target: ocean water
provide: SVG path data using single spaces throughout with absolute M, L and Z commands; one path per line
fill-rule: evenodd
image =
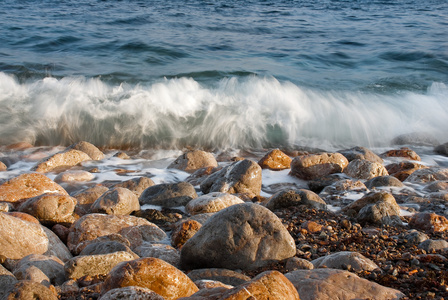
M 100 147 L 150 149 L 180 149 L 187 147 L 210 149 L 232 149 L 280 147 L 303 145 L 333 148 L 355 146 L 386 147 L 394 136 L 411 132 L 426 132 L 442 142 L 448 141 L 448 2 L 444 0 L 418 1 L 414 0 L 276 1 L 227 1 L 183 0 L 164 1 L 34 0 L 22 1 L 2 0 L 0 4 L 0 145 L 23 141 L 47 146 L 66 145 L 82 140 L 88 141 Z

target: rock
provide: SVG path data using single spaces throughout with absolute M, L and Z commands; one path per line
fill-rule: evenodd
M 117 252 L 124 251 L 129 253 L 137 258 L 137 254 L 136 254 L 126 245 L 122 243 L 115 241 L 104 241 L 102 242 L 98 242 L 92 243 L 88 245 L 80 252 L 79 256 L 88 255 L 94 255 L 107 254 Z
M 13 288 L 14 286 L 18 281 L 12 273 L 5 268 L 0 264 L 0 299 L 4 299 L 3 297 L 9 293 Z
M 235 196 L 226 193 L 214 192 L 202 196 L 192 200 L 185 207 L 187 212 L 192 215 L 204 213 L 213 213 L 221 210 L 232 205 L 244 203 L 241 199 Z
M 429 239 L 429 236 L 424 233 L 414 229 L 410 230 L 408 230 L 404 236 L 404 238 L 407 242 L 407 244 L 412 244 L 417 245 L 426 240 Z
M 290 174 L 304 180 L 311 180 L 315 179 L 335 173 L 342 173 L 349 163 L 347 159 L 343 155 L 339 153 L 323 153 L 321 154 L 312 154 L 308 155 L 298 156 L 293 159 L 291 163 L 291 170 Z
M 248 194 L 252 197 L 259 195 L 261 191 L 262 171 L 260 166 L 252 160 L 245 159 L 240 161 L 235 162 L 228 166 L 208 176 L 200 185 L 201 191 L 205 194 L 213 192 L 220 192 L 234 194 L 239 193 Z
M 275 194 L 271 197 L 266 205 L 267 209 L 273 210 L 281 208 L 286 208 L 291 206 L 295 206 L 304 205 L 318 209 L 326 209 L 326 205 L 325 201 L 321 199 L 318 195 L 311 191 L 303 189 L 297 190 L 287 190 L 281 191 Z
M 27 174 L 23 174 L 13 178 L 6 182 L 0 185 L 0 201 L 9 202 L 14 203 L 46 193 L 58 193 L 68 195 L 68 193 L 59 185 L 44 175 L 35 173 L 29 173 Z
M 211 167 L 203 168 L 199 169 L 186 178 L 185 181 L 195 186 L 199 185 L 210 175 L 222 169 L 222 168 L 218 166 L 219 167 Z
M 97 147 L 90 143 L 85 141 L 81 141 L 68 147 L 67 150 L 72 149 L 78 150 L 83 152 L 87 154 L 92 160 L 100 160 L 104 158 L 104 156 L 103 152 L 98 149 Z
M 418 154 L 414 151 L 406 147 L 404 147 L 398 150 L 390 150 L 380 155 L 383 157 L 400 157 L 413 160 L 416 161 L 421 161 L 421 159 Z
M 114 300 L 118 299 L 137 300 L 164 300 L 166 299 L 151 290 L 146 288 L 135 286 L 126 286 L 128 287 L 118 288 L 110 290 L 99 298 L 99 300 Z
M 224 287 L 214 287 L 216 288 L 202 289 L 200 290 L 189 297 L 184 297 L 177 299 L 180 300 L 219 300 L 224 293 L 227 292 L 228 288 Z
M 381 176 L 375 177 L 369 180 L 365 183 L 366 187 L 370 189 L 377 187 L 404 187 L 403 183 L 400 180 L 393 176 L 388 175 L 386 176 Z
M 189 239 L 197 233 L 202 226 L 202 224 L 197 221 L 193 220 L 186 220 L 175 226 L 176 227 L 172 230 L 171 239 L 171 243 L 174 247 L 179 248 L 181 248 L 186 242 Z
M 65 270 L 68 278 L 76 280 L 84 276 L 96 276 L 100 275 L 104 276 L 108 274 L 116 265 L 122 262 L 129 261 L 139 258 L 137 256 L 125 251 L 112 252 L 114 253 L 92 255 L 78 256 L 71 259 L 65 263 Z
M 225 300 L 244 299 L 277 300 L 299 300 L 299 294 L 294 286 L 284 275 L 277 271 L 266 271 L 257 276 L 250 281 L 227 291 L 220 299 Z
M 43 285 L 47 287 L 50 287 L 50 281 L 49 277 L 45 274 L 38 268 L 34 266 L 27 266 L 29 267 L 16 269 L 14 272 L 14 276 L 19 280 L 27 280 L 35 282 Z
M 200 290 L 205 289 L 210 289 L 218 287 L 223 287 L 226 289 L 230 289 L 234 287 L 235 286 L 229 285 L 227 285 L 219 281 L 205 280 L 196 280 L 198 281 L 193 281 Z
M 392 225 L 401 224 L 400 213 L 400 208 L 396 202 L 395 198 L 389 193 L 382 191 L 384 192 L 375 192 L 367 194 L 366 196 L 343 208 L 343 212 L 348 212 L 351 210 L 358 212 L 357 221 L 362 224 L 368 223 L 386 225 Z
M 361 179 L 365 179 L 367 180 L 379 176 L 384 176 L 389 175 L 386 169 L 383 165 L 379 163 L 375 163 L 365 160 L 356 159 L 351 161 L 347 167 L 344 171 L 344 173 L 353 178 Z
M 308 185 L 310 190 L 316 193 L 320 193 L 328 186 L 330 186 L 334 184 L 339 181 L 347 179 L 345 174 L 338 173 L 340 174 L 332 174 L 318 178 L 308 181 Z
M 45 173 L 50 172 L 57 168 L 65 167 L 65 168 L 74 166 L 84 161 L 91 160 L 90 156 L 83 152 L 78 150 L 70 149 L 72 150 L 68 150 L 61 152 L 57 153 L 39 162 L 32 170 L 41 173 Z
M 199 280 L 207 280 L 218 281 L 224 284 L 233 286 L 237 286 L 251 280 L 251 278 L 241 273 L 232 270 L 219 268 L 210 268 L 208 269 L 199 269 L 193 270 L 187 274 L 190 279 L 195 282 Z
M 448 156 L 448 142 L 443 144 L 442 144 L 435 147 L 434 150 L 437 153 L 443 155 Z
M 384 191 L 379 191 L 381 192 L 372 192 L 361 198 L 346 206 L 342 208 L 342 212 L 346 213 L 352 210 L 353 211 L 357 214 L 361 209 L 370 204 L 374 204 L 380 202 L 387 202 L 393 205 L 399 211 L 399 207 L 395 199 L 392 194 L 389 193 Z
M 130 159 L 130 156 L 124 152 L 120 151 L 116 153 L 115 153 L 113 157 L 114 157 L 125 160 Z
M 354 147 L 354 148 L 343 150 L 338 151 L 338 153 L 340 153 L 346 157 L 349 162 L 350 162 L 356 159 L 367 160 L 371 162 L 376 163 L 382 164 L 383 162 L 382 158 L 377 155 L 367 148 L 363 147 Z
M 8 212 L 12 210 L 13 208 L 11 204 L 6 202 L 0 202 L 0 212 Z
M 427 239 L 419 244 L 418 247 L 419 248 L 424 250 L 430 253 L 433 252 L 441 250 L 447 250 L 448 248 L 448 242 L 445 240 L 437 240 Z
M 107 276 L 104 282 L 102 291 L 105 293 L 110 290 L 116 288 L 120 288 L 128 286 L 136 286 L 150 289 L 166 299 L 167 300 L 190 296 L 198 290 L 197 286 L 182 272 L 164 261 L 156 258 L 142 258 L 135 260 L 122 263 L 116 266 Z
M 414 133 L 403 134 L 398 136 L 394 138 L 391 142 L 392 145 L 406 145 L 427 146 L 434 146 L 439 145 L 439 141 L 433 136 L 429 133 L 421 132 L 412 132 Z
M 6 212 L 7 215 L 20 219 L 24 221 L 40 225 L 40 223 L 38 219 L 31 215 L 27 213 L 26 213 L 14 211 L 10 212 Z
M 285 274 L 285 277 L 289 279 L 296 288 L 302 300 L 312 300 L 316 299 L 323 300 L 338 299 L 342 300 L 357 299 L 367 299 L 386 300 L 403 298 L 405 295 L 399 291 L 394 289 L 382 286 L 378 284 L 359 277 L 356 274 L 346 271 L 334 269 L 315 269 L 313 270 L 298 270 Z
M 73 214 L 77 202 L 76 199 L 65 194 L 53 193 L 44 193 L 44 194 L 28 199 L 19 207 L 19 211 L 30 214 L 39 220 L 43 225 L 53 225 L 59 223 L 66 223 L 70 224 L 74 222 L 75 218 Z
M 434 181 L 436 182 L 432 182 L 424 187 L 423 191 L 428 192 L 435 192 L 448 191 L 448 181 Z
M 357 191 L 364 192 L 368 190 L 365 184 L 359 180 L 355 181 L 348 179 L 343 179 L 337 181 L 330 185 L 325 187 L 320 194 L 332 195 L 338 193 L 345 193 L 349 191 Z
M 54 285 L 62 285 L 65 281 L 64 262 L 58 258 L 54 256 L 41 255 L 37 254 L 31 254 L 21 259 L 16 265 L 14 269 L 14 274 L 21 272 L 23 275 L 29 267 L 33 267 L 38 269 L 48 278 L 48 282 Z M 16 276 L 17 278 L 22 279 L 22 278 Z
M 314 264 L 309 261 L 308 260 L 296 257 L 292 257 L 287 260 L 285 267 L 288 272 L 289 272 L 300 269 L 305 269 L 309 270 L 314 269 Z
M 32 254 L 54 255 L 63 261 L 72 258 L 68 250 L 55 234 L 48 229 L 38 224 L 31 223 L 9 215 L 0 212 L 0 254 L 10 259 L 21 259 L 26 256 Z
M 7 166 L 2 162 L 0 160 L 0 171 L 6 171 L 7 170 Z
M 140 205 L 150 204 L 151 205 L 156 205 L 166 207 L 173 207 L 184 206 L 193 199 L 197 198 L 197 194 L 194 188 L 190 183 L 184 182 L 180 182 L 178 183 L 164 184 L 160 184 L 149 187 L 145 189 L 139 198 Z
M 90 213 L 90 208 L 93 203 L 103 194 L 109 190 L 106 186 L 97 185 L 96 186 L 85 189 L 73 194 L 73 197 L 77 199 L 77 204 L 75 208 L 75 213 L 81 216 L 86 215 L 84 214 Z
M 8 300 L 24 300 L 37 299 L 54 300 L 58 299 L 56 294 L 51 290 L 45 286 L 36 282 L 25 280 L 21 280 L 23 281 L 18 281 L 8 295 L 1 299 Z
M 314 265 L 314 268 L 320 268 L 325 267 L 333 269 L 346 269 L 351 268 L 357 272 L 366 271 L 372 271 L 379 268 L 378 265 L 358 252 L 343 251 L 320 257 L 310 262 Z
M 15 143 L 7 145 L 6 148 L 8 150 L 23 150 L 28 149 L 34 147 L 33 145 L 27 142 L 17 142 L 19 143 Z
M 174 248 L 170 246 L 165 244 L 145 243 L 136 249 L 136 253 L 138 253 L 140 257 L 152 257 L 160 259 L 178 268 L 180 261 L 180 255 L 179 251 Z
M 305 229 L 307 232 L 312 233 L 317 233 L 322 231 L 323 226 L 313 221 L 307 221 L 301 224 L 301 228 Z
M 185 153 L 177 158 L 174 162 L 170 164 L 167 168 L 173 168 L 181 170 L 189 173 L 193 173 L 199 169 L 203 168 L 212 167 L 214 168 L 218 166 L 218 164 L 215 158 L 212 153 L 205 152 L 200 150 L 190 151 Z
M 64 182 L 64 183 L 79 182 L 84 182 L 93 180 L 95 176 L 91 173 L 86 171 L 80 170 L 70 170 L 59 174 L 56 177 L 54 181 L 59 183 Z
M 131 191 L 125 188 L 117 187 L 106 192 L 97 199 L 91 206 L 90 211 L 93 213 L 104 213 L 112 215 L 128 215 L 135 211 L 140 210 L 140 206 L 138 197 Z
M 213 215 L 201 228 L 196 234 L 185 243 L 181 250 L 181 266 L 185 269 L 191 269 L 213 267 L 235 269 L 252 269 L 264 266 L 272 262 L 288 258 L 294 256 L 296 252 L 295 243 L 277 216 L 263 206 L 251 203 L 244 203 L 231 206 Z
M 139 197 L 146 188 L 150 187 L 155 185 L 155 184 L 151 178 L 147 177 L 137 177 L 114 185 L 113 187 L 118 187 L 125 188 L 133 192 Z
M 131 250 L 141 245 L 144 241 L 153 242 L 162 240 L 166 238 L 166 233 L 154 224 L 142 218 L 132 216 L 122 215 L 89 214 L 84 216 L 75 222 L 70 228 L 67 244 L 69 248 L 73 253 L 77 254 L 81 251 L 93 240 L 99 237 L 117 233 L 121 235 L 131 242 Z
M 448 230 L 448 220 L 444 216 L 438 215 L 434 213 L 422 212 L 424 213 L 417 213 L 412 216 L 408 226 L 415 229 L 423 230 L 431 233 L 442 232 Z
M 406 161 L 402 161 L 402 162 L 390 164 L 386 166 L 386 168 L 389 174 L 395 177 L 401 181 L 404 181 L 410 175 L 418 169 L 427 168 L 427 167 L 418 163 L 414 162 Z
M 260 165 L 262 169 L 279 170 L 289 169 L 291 165 L 292 159 L 287 155 L 278 149 L 274 149 L 267 153 L 263 158 L 262 157 L 258 163 Z
M 434 181 L 444 181 L 448 180 L 448 168 L 434 167 L 430 167 L 432 168 L 426 168 L 417 170 L 412 173 L 405 181 L 406 182 L 413 183 L 417 183 L 421 184 Z

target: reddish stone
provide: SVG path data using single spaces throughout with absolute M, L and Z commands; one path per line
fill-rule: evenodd
M 417 229 L 427 231 L 435 233 L 436 232 L 442 232 L 448 230 L 448 220 L 444 216 L 438 215 L 434 213 L 418 213 L 413 215 L 409 223 L 409 227 Z
M 280 170 L 289 169 L 291 164 L 292 159 L 287 155 L 281 151 L 277 149 L 274 149 L 265 155 L 258 163 L 263 169 L 278 170 Z
M 321 231 L 323 226 L 313 221 L 307 221 L 300 226 L 305 229 L 309 232 L 312 233 L 316 233 Z
M 173 246 L 177 248 L 181 248 L 186 242 L 189 239 L 202 227 L 201 223 L 198 222 L 194 220 L 188 220 L 186 221 L 181 223 L 181 225 L 176 228 L 172 233 L 171 239 L 172 243 Z
M 418 154 L 414 151 L 406 147 L 404 147 L 398 150 L 390 150 L 380 155 L 383 157 L 401 157 L 417 161 L 421 161 L 421 159 Z

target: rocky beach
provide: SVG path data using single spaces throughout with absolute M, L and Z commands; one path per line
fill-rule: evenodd
M 68 147 L 34 146 L 25 142 L 1 147 L 0 198 L 0 256 L 1 262 L 0 299 L 308 299 L 446 299 L 448 295 L 448 247 L 447 234 L 448 226 L 446 202 L 448 198 L 448 146 L 421 132 L 396 137 L 388 148 L 374 149 L 355 147 L 334 151 L 305 147 L 278 149 L 215 151 L 211 152 L 193 149 L 175 150 L 126 150 L 100 149 L 88 142 L 79 142 Z

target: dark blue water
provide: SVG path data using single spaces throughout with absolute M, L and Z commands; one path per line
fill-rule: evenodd
M 414 131 L 425 131 L 444 141 L 448 136 L 448 2 L 444 1 L 199 1 L 74 1 L 7 1 L 0 1 L 0 142 L 4 144 L 23 140 L 38 144 L 68 144 L 78 140 L 87 140 L 101 146 L 118 147 L 170 148 L 187 146 L 212 148 L 233 147 L 265 147 L 301 144 L 363 145 L 368 146 L 385 144 L 396 135 Z

